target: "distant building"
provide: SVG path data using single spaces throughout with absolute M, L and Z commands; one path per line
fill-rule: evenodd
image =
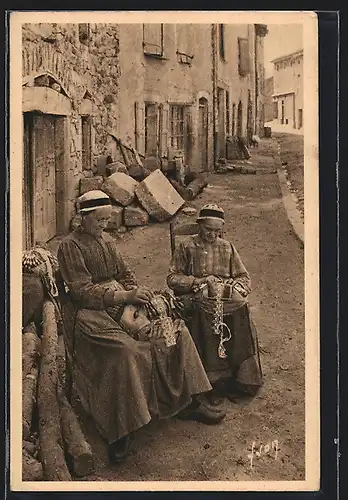
M 287 55 L 277 58 L 271 61 L 274 65 L 273 81 L 274 87 L 273 98 L 274 112 L 273 119 L 275 124 L 284 125 L 286 128 L 303 129 L 303 49 Z
M 274 115 L 274 106 L 273 102 L 274 86 L 274 80 L 273 76 L 266 79 L 265 78 L 264 97 L 264 106 L 265 114 L 264 119 L 265 123 L 267 123 L 273 121 Z

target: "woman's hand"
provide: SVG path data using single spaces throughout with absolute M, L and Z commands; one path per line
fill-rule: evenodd
M 131 304 L 145 304 L 149 302 L 152 298 L 153 297 L 153 293 L 145 288 L 145 287 L 140 286 L 138 287 L 133 289 L 127 292 L 126 303 Z
M 206 283 L 209 285 L 215 284 L 216 283 L 221 282 L 221 279 L 213 275 L 210 275 L 205 278 L 206 279 Z
M 162 325 L 160 321 L 154 321 L 152 325 L 151 334 L 151 339 L 153 340 L 157 340 L 161 338 L 163 336 Z

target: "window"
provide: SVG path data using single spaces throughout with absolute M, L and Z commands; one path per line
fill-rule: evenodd
M 303 127 L 303 111 L 304 110 L 300 109 L 298 111 L 298 127 L 299 129 Z
M 236 135 L 235 134 L 235 118 L 236 108 L 236 104 L 233 104 L 232 109 L 232 136 Z
M 229 135 L 230 131 L 230 100 L 229 91 L 226 91 L 226 134 Z
M 192 24 L 176 24 L 177 49 L 178 62 L 191 65 L 193 57 L 192 52 Z
M 171 105 L 170 108 L 170 146 L 175 149 L 182 150 L 184 149 L 184 105 Z
M 250 71 L 250 66 L 249 47 L 249 43 L 247 38 L 238 38 L 239 60 L 239 74 L 242 76 L 246 76 Z
M 225 41 L 224 39 L 225 35 L 224 28 L 224 24 L 219 24 L 219 50 L 220 56 L 224 61 L 225 59 Z
M 87 44 L 90 36 L 90 25 L 86 23 L 82 24 L 79 24 L 78 27 L 79 35 L 79 39 L 80 43 Z
M 149 156 L 157 156 L 158 150 L 158 135 L 159 131 L 158 122 L 158 105 L 151 103 L 145 103 L 145 154 Z
M 144 54 L 147 55 L 161 58 L 163 55 L 163 24 L 143 24 L 143 46 Z
M 278 118 L 278 102 L 276 101 L 274 102 L 273 103 L 273 118 L 276 119 Z
M 91 158 L 91 152 L 92 148 L 91 141 L 91 118 L 88 116 L 81 116 L 82 134 L 82 168 L 88 170 L 91 168 L 92 159 Z

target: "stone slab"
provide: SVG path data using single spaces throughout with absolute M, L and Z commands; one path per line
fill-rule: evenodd
M 105 175 L 108 176 L 109 176 L 117 172 L 121 172 L 126 174 L 128 175 L 129 173 L 127 168 L 125 164 L 119 161 L 117 161 L 110 164 L 106 165 L 105 170 Z
M 106 178 L 101 188 L 110 198 L 122 206 L 126 206 L 132 203 L 134 199 L 135 195 L 135 190 L 138 185 L 137 181 L 128 175 L 121 172 L 117 172 Z
M 158 169 L 153 172 L 141 182 L 137 185 L 135 192 L 138 199 L 143 208 L 148 212 L 148 214 L 158 221 L 163 221 L 169 219 L 184 205 L 185 201 L 179 194 L 161 171 Z
M 80 195 L 84 194 L 89 191 L 92 190 L 100 190 L 103 183 L 103 177 L 99 176 L 93 176 L 95 177 L 81 178 L 80 181 L 79 191 Z

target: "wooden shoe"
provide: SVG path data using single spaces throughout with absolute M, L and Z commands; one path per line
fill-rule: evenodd
M 186 409 L 181 412 L 176 416 L 182 420 L 190 420 L 197 421 L 204 424 L 209 425 L 214 425 L 219 423 L 225 418 L 226 414 L 225 412 L 214 410 L 205 405 L 206 404 L 201 403 L 197 408 L 193 409 Z
M 127 456 L 129 451 L 130 443 L 131 440 L 130 435 L 128 435 L 124 437 L 113 443 L 109 444 L 108 449 L 108 457 L 110 462 L 116 464 L 114 463 L 119 463 L 123 461 Z

